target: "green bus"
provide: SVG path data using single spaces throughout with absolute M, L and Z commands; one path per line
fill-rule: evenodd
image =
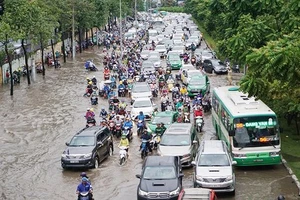
M 265 104 L 261 100 L 257 100 L 253 97 L 248 97 L 248 95 L 239 91 L 239 87 L 231 86 L 220 87 L 214 88 L 212 96 L 212 115 L 213 125 L 216 131 L 218 138 L 226 142 L 228 147 L 232 154 L 233 160 L 237 161 L 237 166 L 277 165 L 281 163 L 280 148 L 280 134 L 278 122 L 276 114 Z

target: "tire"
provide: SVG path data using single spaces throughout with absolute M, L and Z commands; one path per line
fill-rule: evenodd
M 96 169 L 99 168 L 99 160 L 98 156 L 96 156 L 94 162 L 94 166 L 92 167 Z
M 194 182 L 193 181 L 193 186 L 194 188 L 198 188 L 198 185 Z
M 123 157 L 122 159 L 121 157 L 119 164 L 122 165 L 125 163 L 125 157 Z
M 109 147 L 109 156 L 112 156 L 113 154 L 113 146 L 111 144 Z

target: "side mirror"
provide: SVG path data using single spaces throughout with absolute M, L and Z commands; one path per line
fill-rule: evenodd
M 139 178 L 140 180 L 141 176 L 140 174 L 136 174 L 136 178 Z
M 196 162 L 194 160 L 193 162 L 192 160 L 191 165 L 196 166 Z
M 185 174 L 181 173 L 179 175 L 180 178 L 184 177 L 184 175 Z
M 69 142 L 64 143 L 67 145 L 65 146 L 69 146 Z
M 231 137 L 235 136 L 235 131 L 234 130 L 230 130 L 229 132 L 229 136 L 233 136 Z
M 232 165 L 236 165 L 237 163 L 237 161 L 232 161 Z

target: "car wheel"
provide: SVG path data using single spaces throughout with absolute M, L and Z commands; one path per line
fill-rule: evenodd
M 98 156 L 96 156 L 94 162 L 94 167 L 95 169 L 99 168 L 99 160 Z
M 111 144 L 109 147 L 109 156 L 112 156 L 113 154 L 113 146 Z
M 214 69 L 212 69 L 211 73 L 214 74 L 216 74 Z
M 193 181 L 193 186 L 194 188 L 198 188 L 198 185 L 194 182 Z

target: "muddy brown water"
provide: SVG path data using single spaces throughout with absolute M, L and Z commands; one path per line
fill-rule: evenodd
M 65 147 L 65 142 L 69 141 L 76 132 L 85 126 L 84 115 L 87 107 L 91 107 L 88 99 L 83 97 L 86 81 L 86 77 L 96 75 L 97 79 L 102 79 L 102 72 L 86 72 L 82 64 L 88 59 L 93 58 L 98 67 L 101 60 L 100 51 L 96 50 L 83 53 L 77 57 L 75 61 L 70 60 L 59 69 L 47 68 L 45 79 L 39 73 L 35 82 L 28 86 L 25 77 L 20 85 L 15 87 L 14 97 L 10 97 L 8 85 L 0 88 L 0 164 L 0 174 L 2 178 L 0 184 L 0 199 L 6 200 L 45 199 L 57 199 L 64 200 L 77 199 L 75 191 L 79 181 L 79 175 L 82 169 L 74 170 L 63 170 L 60 165 L 60 156 Z M 128 162 L 122 167 L 118 165 L 118 152 L 117 147 L 113 156 L 105 160 L 98 169 L 86 170 L 94 188 L 94 199 L 109 200 L 131 200 L 136 199 L 137 186 L 140 180 L 134 176 L 141 172 L 142 161 L 138 151 L 140 142 L 136 136 L 130 146 Z M 298 190 L 284 167 L 280 166 L 266 167 L 238 168 L 235 170 L 237 184 L 235 197 L 224 194 L 219 194 L 220 199 L 275 199 L 279 194 L 283 194 L 289 199 L 297 199 Z M 211 117 L 209 113 L 205 117 L 205 125 L 202 135 L 202 139 L 215 139 L 215 134 L 211 122 Z M 193 168 L 184 170 L 185 177 L 183 183 L 184 187 L 192 187 L 192 180 Z M 212 87 L 226 84 L 225 76 L 210 75 Z M 94 107 L 98 116 L 102 105 L 108 105 L 106 101 L 101 100 L 100 104 Z M 119 142 L 115 140 L 115 148 Z

